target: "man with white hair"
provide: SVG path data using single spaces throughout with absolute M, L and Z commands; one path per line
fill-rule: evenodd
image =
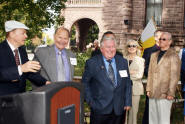
M 172 102 L 175 96 L 176 87 L 178 83 L 180 75 L 180 68 L 181 63 L 178 55 L 175 50 L 175 49 L 169 47 L 172 43 L 172 37 L 170 33 L 168 32 L 163 32 L 160 37 L 159 42 L 160 51 L 154 52 L 151 56 L 149 67 L 147 85 L 146 89 L 147 93 L 147 95 L 149 98 L 149 124 L 170 124 L 170 117 Z
M 20 93 L 25 91 L 26 82 L 26 78 L 33 82 L 37 85 L 40 86 L 45 84 L 49 84 L 51 83 L 42 77 L 37 73 L 40 69 L 40 65 L 38 62 L 34 61 L 29 61 L 27 55 L 26 51 L 23 45 L 27 37 L 26 30 L 30 30 L 27 26 L 22 23 L 13 20 L 5 22 L 6 40 L 5 40 L 1 43 L 0 44 L 0 59 L 1 57 L 0 66 L 0 96 L 2 95 L 6 95 L 16 93 Z
M 123 124 L 123 117 L 124 110 L 129 110 L 131 106 L 131 99 L 132 95 L 131 91 L 131 82 L 128 69 L 128 64 L 126 59 L 119 55 L 116 55 L 116 38 L 113 32 L 108 31 L 103 34 L 100 46 L 101 53 L 93 57 L 92 57 L 86 62 L 85 71 L 82 78 L 82 83 L 84 84 L 85 90 L 85 96 L 86 102 L 90 105 L 91 109 L 91 111 L 90 124 Z

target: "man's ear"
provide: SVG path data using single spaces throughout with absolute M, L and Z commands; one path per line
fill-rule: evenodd
M 169 40 L 169 45 L 170 45 L 174 42 L 172 40 Z

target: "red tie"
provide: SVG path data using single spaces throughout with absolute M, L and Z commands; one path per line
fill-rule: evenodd
M 16 65 L 20 65 L 19 57 L 18 53 L 18 49 L 16 49 L 14 50 L 15 54 L 15 57 Z

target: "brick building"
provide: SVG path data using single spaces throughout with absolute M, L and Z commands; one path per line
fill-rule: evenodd
M 66 5 L 66 9 L 62 12 L 65 19 L 64 26 L 71 30 L 72 25 L 76 25 L 78 30 L 77 35 L 77 40 L 82 43 L 85 41 L 85 35 L 88 29 L 91 24 L 97 24 L 99 28 L 99 40 L 104 32 L 110 30 L 117 34 L 119 48 L 122 49 L 127 39 L 138 39 L 140 35 L 150 18 L 153 17 L 157 25 L 157 29 L 162 30 L 167 30 L 173 34 L 173 39 L 175 42 L 175 46 L 182 47 L 185 43 L 185 0 L 113 0 L 68 0 Z

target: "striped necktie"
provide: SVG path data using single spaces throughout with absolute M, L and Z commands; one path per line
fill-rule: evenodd
M 109 64 L 108 69 L 108 73 L 109 77 L 111 80 L 114 86 L 116 87 L 115 77 L 113 68 L 111 64 L 112 60 L 107 60 L 107 61 Z
M 18 49 L 15 49 L 14 51 L 15 55 L 14 58 L 15 56 L 16 65 L 20 65 L 19 54 L 18 53 Z

